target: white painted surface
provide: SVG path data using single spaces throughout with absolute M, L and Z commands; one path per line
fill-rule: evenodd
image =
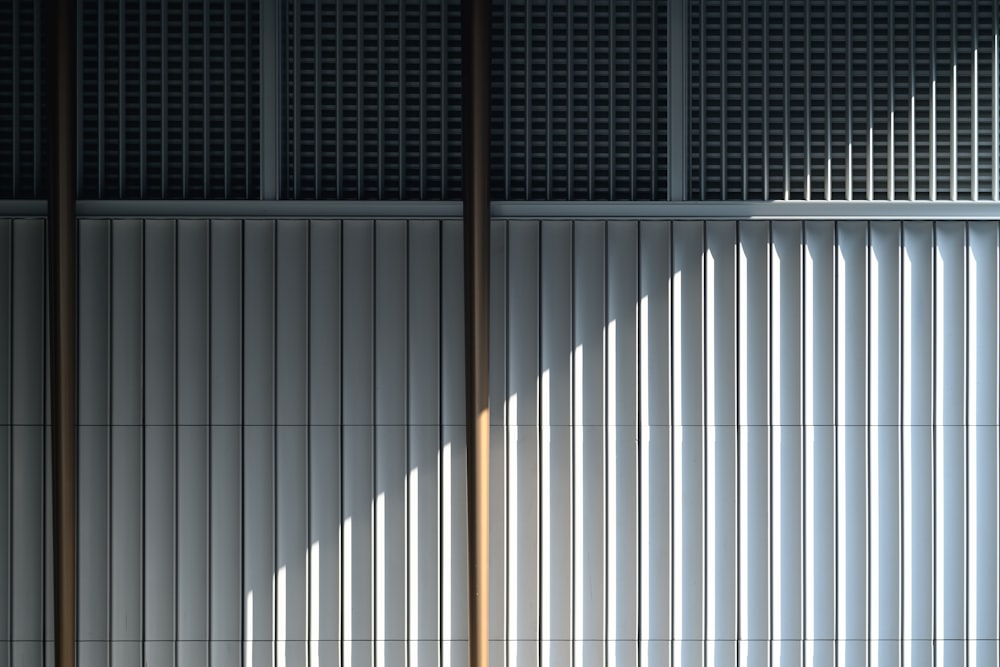
M 738 654 L 748 664 L 927 664 L 994 664 L 998 658 L 998 286 L 1000 230 L 995 222 L 895 222 L 499 220 L 494 223 L 491 652 L 498 664 L 731 664 Z M 80 664 L 238 664 L 251 655 L 254 664 L 467 664 L 464 388 L 460 224 L 456 221 L 87 221 L 81 224 L 80 583 Z M 45 531 L 44 320 L 39 222 L 0 220 L 2 347 L 0 450 L 0 665 L 40 665 L 51 602 Z

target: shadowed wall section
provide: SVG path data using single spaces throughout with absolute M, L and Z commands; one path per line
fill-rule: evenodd
M 80 571 L 80 663 L 215 664 L 403 664 L 464 664 L 467 659 L 465 483 L 461 305 L 461 228 L 458 221 L 417 220 L 82 220 L 81 225 L 81 368 Z
M 45 219 L 0 219 L 0 665 L 41 665 L 54 659 L 51 475 L 51 459 L 49 455 L 48 350 L 46 334 L 47 294 L 45 278 Z

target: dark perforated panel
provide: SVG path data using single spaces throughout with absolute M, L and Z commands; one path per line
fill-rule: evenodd
M 83 0 L 81 8 L 80 69 L 80 196 L 84 198 L 132 199 L 137 198 L 254 198 L 259 191 L 259 93 L 258 2 L 254 0 Z
M 604 0 L 561 2 L 553 1 L 493 0 L 492 109 L 492 190 L 494 198 L 511 200 L 588 199 L 643 200 L 667 198 L 668 7 L 652 0 L 637 0 L 627 3 Z
M 433 2 L 408 1 L 400 2 L 289 0 L 287 4 L 286 146 L 287 160 L 283 183 L 283 197 L 299 199 L 461 199 L 461 18 L 459 1 Z
M 930 199 L 963 200 L 997 198 L 997 7 L 989 0 L 880 2 L 828 0 L 694 0 L 690 1 L 691 193 L 693 199 L 838 199 L 883 200 Z
M 42 43 L 43 35 L 39 0 L 3 0 L 0 4 L 0 198 L 43 198 L 46 194 L 46 175 L 44 115 L 44 64 Z

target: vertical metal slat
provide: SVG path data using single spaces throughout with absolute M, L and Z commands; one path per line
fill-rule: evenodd
M 668 41 L 670 69 L 669 73 L 670 107 L 667 111 L 669 127 L 668 145 L 665 149 L 669 152 L 668 193 L 671 200 L 683 200 L 687 198 L 689 186 L 686 177 L 689 170 L 682 165 L 688 164 L 687 147 L 688 142 L 687 135 L 688 130 L 687 113 L 688 86 L 687 67 L 688 55 L 687 14 L 687 2 L 669 2 L 668 11 L 669 34 L 665 37 Z M 653 57 L 655 61 L 657 35 L 654 29 L 653 38 L 654 52 Z M 664 150 L 664 148 L 654 143 L 656 150 Z M 654 79 L 654 98 L 657 83 Z M 704 53 L 701 57 L 704 62 Z M 704 120 L 701 125 L 704 129 Z
M 951 36 L 951 51 L 950 102 L 950 197 L 952 201 L 958 200 L 958 153 L 959 149 L 958 132 L 958 74 L 957 29 L 954 19 L 958 17 L 953 17 L 950 28 Z

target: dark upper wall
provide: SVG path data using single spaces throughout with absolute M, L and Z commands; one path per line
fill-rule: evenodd
M 996 199 L 996 86 L 998 9 L 994 0 L 895 0 L 888 2 L 829 0 L 796 1 L 782 0 L 700 0 L 691 2 L 690 192 L 693 199 Z
M 646 0 L 493 0 L 492 197 L 507 200 L 666 200 L 670 170 L 684 170 L 691 199 L 996 199 L 997 9 L 993 0 L 896 0 L 884 3 L 832 0 L 688 0 L 688 100 L 670 99 L 669 3 Z M 279 196 L 286 199 L 455 200 L 461 197 L 460 0 L 277 0 L 279 24 L 262 23 L 261 0 L 80 0 L 79 196 L 88 199 L 256 199 L 261 196 L 262 30 L 274 29 L 278 41 L 276 145 Z M 45 139 L 40 0 L 9 0 L 0 6 L 0 199 L 44 197 Z M 670 165 L 670 121 L 687 124 L 687 163 Z

